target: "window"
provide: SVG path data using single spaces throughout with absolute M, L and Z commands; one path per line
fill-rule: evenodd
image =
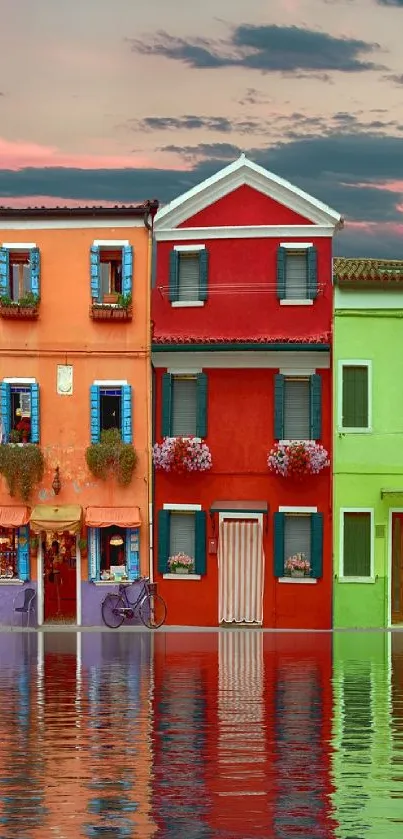
M 122 441 L 126 443 L 132 443 L 132 387 L 126 383 L 114 385 L 106 383 L 91 386 L 90 400 L 91 422 L 91 443 L 99 443 L 101 432 L 114 428 L 120 429 Z
M 29 294 L 33 294 L 38 297 L 40 292 L 39 284 L 40 282 L 40 256 L 39 249 L 35 246 L 30 247 L 22 246 L 20 250 L 17 246 L 12 248 L 8 248 L 4 247 L 0 248 L 0 295 L 8 298 L 17 303 Z
M 339 424 L 341 428 L 348 430 L 370 430 L 370 367 L 369 363 L 358 363 L 342 363 L 341 400 L 341 416 L 339 416 Z
M 5 382 L 1 383 L 0 391 L 2 436 L 4 442 L 20 443 L 25 442 L 39 443 L 39 387 L 36 383 L 28 384 L 16 382 Z
M 198 505 L 183 505 L 186 509 L 176 509 L 182 505 L 166 505 L 164 509 L 159 511 L 158 518 L 158 571 L 163 574 L 169 573 L 175 569 L 169 567 L 169 558 L 183 552 L 194 560 L 193 574 L 204 575 L 206 571 L 206 513 L 198 508 Z
M 301 553 L 305 555 L 305 559 L 310 562 L 310 577 L 317 579 L 322 576 L 323 534 L 323 514 L 316 512 L 301 512 L 296 508 L 286 512 L 278 512 L 274 514 L 274 573 L 276 577 L 285 577 L 285 564 L 288 559 L 296 554 Z
M 208 270 L 208 250 L 203 246 L 179 246 L 171 251 L 170 258 L 169 285 L 169 298 L 171 303 L 179 305 L 190 305 L 204 302 L 207 298 Z
M 277 253 L 277 296 L 280 301 L 299 301 L 314 300 L 318 292 L 317 269 L 317 252 L 315 247 L 311 246 L 298 249 L 298 245 L 293 246 L 291 244 L 279 246 Z
M 371 577 L 372 575 L 371 567 L 372 563 L 372 511 L 358 510 L 352 510 L 348 511 L 342 511 L 342 566 L 341 573 L 342 577 L 360 578 Z
M 5 580 L 15 578 L 25 580 L 29 579 L 29 528 L 25 526 L 18 528 L 12 528 L 0 527 L 0 579 Z
M 96 303 L 110 302 L 107 295 L 114 295 L 115 302 L 119 302 L 119 295 L 126 297 L 132 295 L 133 273 L 133 249 L 129 244 L 121 242 L 123 244 L 113 243 L 103 245 L 95 244 L 91 247 L 90 260 L 91 282 L 91 293 L 92 301 Z
M 275 377 L 274 388 L 274 436 L 276 440 L 319 440 L 322 434 L 321 422 L 322 404 L 322 383 L 321 376 L 317 374 L 307 377 L 288 377 L 278 373 Z
M 162 385 L 162 436 L 190 436 L 205 437 L 207 433 L 207 376 L 203 373 L 182 375 L 164 374 Z
M 124 579 L 134 580 L 138 578 L 140 569 L 139 562 L 139 528 L 125 528 L 112 525 L 100 528 L 88 527 L 88 533 L 89 576 L 91 581 L 96 582 L 101 580 L 106 581 Z

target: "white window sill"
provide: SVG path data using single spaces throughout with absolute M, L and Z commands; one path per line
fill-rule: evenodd
M 0 578 L 0 585 L 24 585 L 24 581 L 19 579 L 13 578 L 8 578 L 10 579 L 4 578 Z
M 341 427 L 339 428 L 338 429 L 338 434 L 342 435 L 347 434 L 367 434 L 372 433 L 372 429 L 371 427 L 365 428 L 345 428 Z
M 287 445 L 289 445 L 293 443 L 313 443 L 317 442 L 315 440 L 311 440 L 305 439 L 304 440 L 300 439 L 292 439 L 294 440 L 286 439 L 282 439 L 277 442 Z
M 180 437 L 184 440 L 186 441 L 189 440 L 193 440 L 200 443 L 202 440 L 202 438 L 197 436 L 193 437 L 190 435 L 181 435 L 175 434 L 177 435 L 171 435 L 173 439 L 176 439 Z
M 311 299 L 290 299 L 284 298 L 279 301 L 281 306 L 310 306 L 315 302 Z
M 338 577 L 337 582 L 345 584 L 345 583 L 362 584 L 373 584 L 376 582 L 375 577 Z
M 279 583 L 304 584 L 315 584 L 318 582 L 316 578 L 304 577 L 281 577 L 277 579 Z
M 171 306 L 174 308 L 191 308 L 202 307 L 205 305 L 205 301 L 197 300 L 195 301 L 175 301 L 171 302 Z
M 163 579 L 176 580 L 201 580 L 201 575 L 195 574 L 187 574 L 165 573 L 167 574 L 163 574 Z
M 99 581 L 92 581 L 95 586 L 114 586 L 118 585 L 122 583 L 123 584 L 129 585 L 133 583 L 135 581 L 125 580 L 101 580 Z

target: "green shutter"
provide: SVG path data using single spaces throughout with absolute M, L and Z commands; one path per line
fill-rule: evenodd
M 200 251 L 199 258 L 199 299 L 202 301 L 206 301 L 208 297 L 208 262 L 209 256 L 207 248 Z
M 284 376 L 281 374 L 275 374 L 274 391 L 274 436 L 275 440 L 280 440 L 284 439 Z
M 343 577 L 370 577 L 371 573 L 371 516 L 369 512 L 357 513 L 351 513 L 345 512 L 343 522 Z
M 274 566 L 274 576 L 278 578 L 284 576 L 284 542 L 285 520 L 285 513 L 275 512 L 273 518 L 273 528 L 274 544 L 273 548 Z
M 206 565 L 206 513 L 203 511 L 195 511 L 195 570 L 196 574 L 205 575 L 207 570 Z
M 310 438 L 313 440 L 320 440 L 322 435 L 322 380 L 320 375 L 315 374 L 310 377 Z
M 179 294 L 179 252 L 174 249 L 172 249 L 170 253 L 169 272 L 169 298 L 170 302 L 174 302 L 178 300 Z
M 171 436 L 172 418 L 172 380 L 170 374 L 164 373 L 162 379 L 162 424 L 161 433 L 163 437 L 167 437 Z
M 280 300 L 286 298 L 286 266 L 287 252 L 285 248 L 279 246 L 277 250 L 277 298 Z
M 316 513 L 311 515 L 311 576 L 317 579 L 322 577 L 323 573 L 323 513 Z
M 196 436 L 203 438 L 207 436 L 208 422 L 208 381 L 206 373 L 201 373 L 197 375 L 197 431 Z
M 307 281 L 308 291 L 308 299 L 314 300 L 317 295 L 318 286 L 317 271 L 317 251 L 316 247 L 311 247 L 307 249 L 307 275 L 308 283 Z
M 163 574 L 168 572 L 168 563 L 170 547 L 170 511 L 164 510 L 160 510 L 158 513 L 158 571 Z
M 342 367 L 342 428 L 368 428 L 369 422 L 368 397 L 368 366 L 357 366 L 347 365 Z

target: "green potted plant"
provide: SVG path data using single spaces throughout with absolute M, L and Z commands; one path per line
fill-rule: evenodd
M 101 432 L 100 442 L 93 444 L 86 449 L 86 461 L 89 469 L 95 477 L 102 480 L 106 480 L 110 474 L 114 474 L 119 484 L 123 486 L 129 485 L 132 479 L 133 472 L 137 462 L 137 454 L 131 444 L 123 443 L 119 429 L 114 428 Z
M 19 495 L 24 501 L 28 501 L 36 484 L 40 483 L 43 477 L 45 463 L 43 453 L 39 447 L 34 444 L 28 443 L 22 446 L 13 444 L 8 444 L 0 445 L 0 472 L 4 477 L 7 483 L 9 492 L 12 497 Z
M 2 295 L 0 298 L 0 315 L 3 317 L 25 318 L 30 319 L 37 318 L 40 300 L 40 296 L 30 291 L 29 291 L 17 300 L 13 300 L 9 295 Z

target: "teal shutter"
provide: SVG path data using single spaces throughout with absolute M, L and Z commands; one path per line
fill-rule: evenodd
M 97 385 L 91 385 L 90 392 L 90 429 L 91 445 L 100 441 L 100 390 Z
M 317 579 L 322 577 L 323 573 L 323 513 L 316 513 L 311 515 L 311 576 Z
M 160 510 L 158 513 L 158 571 L 163 574 L 168 572 L 168 563 L 170 547 L 170 512 L 166 510 Z
M 92 246 L 90 253 L 90 266 L 91 288 L 91 298 L 97 302 L 101 302 L 101 283 L 100 260 L 100 248 L 97 246 Z
M 179 252 L 173 249 L 170 253 L 169 272 L 169 298 L 170 302 L 178 301 L 179 291 Z
M 140 571 L 139 564 L 139 532 L 138 528 L 126 528 L 126 542 L 125 546 L 126 554 L 126 564 L 129 580 L 136 580 L 139 576 Z
M 275 440 L 282 440 L 284 433 L 284 376 L 281 374 L 275 374 L 274 391 L 274 436 Z
M 35 383 L 31 385 L 31 443 L 39 443 L 40 439 L 40 406 L 39 389 L 39 385 Z
M 167 437 L 171 436 L 172 416 L 172 386 L 171 375 L 166 373 L 162 378 L 162 430 L 161 432 L 163 437 Z
M 195 574 L 205 575 L 207 570 L 206 563 L 206 513 L 203 511 L 195 511 Z
M 30 548 L 29 537 L 29 530 L 28 526 L 23 526 L 18 529 L 18 539 L 17 562 L 17 572 L 19 580 L 28 581 L 29 579 L 29 552 Z
M 5 248 L 0 248 L 0 296 L 9 296 L 10 292 L 10 284 L 9 261 L 9 251 Z
M 284 543 L 285 521 L 285 513 L 275 512 L 273 518 L 273 530 L 274 544 L 273 548 L 274 566 L 274 576 L 279 578 L 284 576 Z
M 322 380 L 320 375 L 315 374 L 310 377 L 310 438 L 313 440 L 319 440 L 322 435 Z
M 101 548 L 101 533 L 99 528 L 88 528 L 88 570 L 90 582 L 95 582 L 100 580 L 100 570 Z
M 207 436 L 208 422 L 208 406 L 207 402 L 208 394 L 208 376 L 204 373 L 197 374 L 197 413 L 196 436 L 203 438 Z
M 11 428 L 11 391 L 9 383 L 2 382 L 0 389 L 1 418 L 2 426 L 2 433 L 3 441 L 8 442 L 8 440 Z
M 31 292 L 40 298 L 40 253 L 39 248 L 35 247 L 30 249 L 30 282 Z
M 122 250 L 122 294 L 126 296 L 132 294 L 133 280 L 133 250 L 132 246 L 124 246 Z
M 318 289 L 317 272 L 317 251 L 316 247 L 311 247 L 307 249 L 307 260 L 308 298 L 313 300 L 316 298 Z
M 277 298 L 280 300 L 285 298 L 286 294 L 286 263 L 287 253 L 285 248 L 279 246 L 277 250 Z
M 202 301 L 206 301 L 208 297 L 208 264 L 209 256 L 207 248 L 200 251 L 199 258 L 199 299 Z
M 121 436 L 124 443 L 132 443 L 132 389 L 130 385 L 124 385 L 121 389 L 122 396 L 121 397 L 122 402 L 121 405 Z

